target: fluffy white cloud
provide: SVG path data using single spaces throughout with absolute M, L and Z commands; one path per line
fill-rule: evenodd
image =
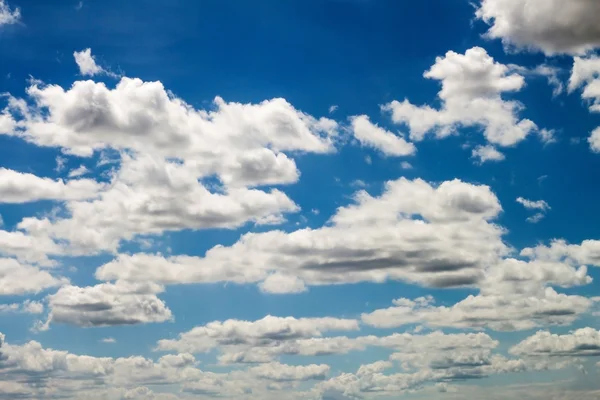
M 436 287 L 452 287 L 476 284 L 482 277 L 485 266 L 495 261 L 508 250 L 501 238 L 505 230 L 490 222 L 502 211 L 498 200 L 487 186 L 476 186 L 456 180 L 433 186 L 421 180 L 410 181 L 403 178 L 396 181 L 387 182 L 382 196 L 373 197 L 363 190 L 355 194 L 355 204 L 339 208 L 328 225 L 318 229 L 304 229 L 289 233 L 278 231 L 246 234 L 232 247 L 218 246 L 208 251 L 204 257 L 147 255 L 143 254 L 123 255 L 96 270 L 96 277 L 101 280 L 153 281 L 165 284 L 231 281 L 238 283 L 260 282 L 266 279 L 285 279 L 287 287 L 296 293 L 301 287 L 295 277 L 310 285 L 322 285 L 368 281 L 403 280 Z M 263 289 L 271 287 L 268 280 Z M 271 272 L 283 274 L 272 277 Z
M 205 352 L 218 346 L 237 345 L 258 346 L 272 344 L 273 342 L 304 338 L 319 337 L 326 331 L 348 331 L 359 330 L 358 320 L 331 318 L 301 318 L 268 316 L 260 320 L 254 321 L 242 321 L 238 320 L 216 321 L 181 334 L 177 340 L 170 340 L 166 339 L 158 342 L 157 350 L 173 350 L 189 352 Z
M 114 175 L 108 189 L 99 194 L 99 198 L 92 201 L 75 201 L 67 203 L 66 208 L 70 216 L 66 218 L 25 218 L 18 227 L 34 236 L 45 237 L 68 243 L 70 252 L 77 254 L 88 254 L 100 251 L 117 251 L 122 240 L 132 240 L 138 234 L 158 234 L 168 231 L 185 229 L 232 228 L 238 227 L 249 221 L 259 222 L 272 220 L 279 221 L 283 213 L 298 211 L 296 204 L 279 190 L 264 191 L 242 187 L 225 189 L 220 192 L 212 191 L 198 181 L 199 177 L 193 169 L 179 163 L 142 155 L 135 157 L 124 155 L 120 170 Z
M 403 138 L 376 125 L 370 122 L 369 118 L 365 115 L 357 116 L 351 118 L 352 129 L 355 137 L 363 146 L 371 147 L 376 149 L 387 156 L 404 156 L 413 155 L 416 151 L 414 144 L 408 142 Z
M 595 153 L 600 153 L 600 127 L 599 127 L 593 131 L 588 139 L 588 142 L 592 151 L 597 152 Z
M 474 127 L 483 129 L 485 137 L 489 143 L 502 146 L 512 146 L 523 140 L 532 132 L 536 131 L 537 127 L 532 121 L 525 119 L 519 120 L 518 113 L 523 107 L 519 102 L 502 99 L 502 94 L 521 90 L 525 84 L 523 76 L 511 72 L 509 67 L 494 61 L 483 48 L 475 47 L 461 54 L 450 51 L 443 57 L 438 57 L 430 70 L 424 73 L 424 77 L 441 81 L 442 88 L 438 95 L 443 104 L 439 110 L 426 106 L 415 106 L 408 99 L 402 102 L 394 101 L 382 107 L 386 111 L 390 112 L 394 122 L 409 125 L 411 139 L 417 141 L 421 140 L 430 133 L 439 139 L 455 133 L 462 127 Z
M 572 92 L 577 89 L 583 87 L 582 98 L 589 102 L 589 108 L 591 112 L 600 112 L 600 57 L 594 56 L 586 58 L 575 57 L 571 77 L 569 83 L 569 91 Z M 588 139 L 589 146 L 593 152 L 600 153 L 600 127 L 593 131 Z
M 547 260 L 537 259 L 529 262 L 513 259 L 506 259 L 486 269 L 485 276 L 480 282 L 480 293 L 469 297 L 451 306 L 435 306 L 433 298 L 429 297 L 412 300 L 403 298 L 394 301 L 393 307 L 373 311 L 362 315 L 362 321 L 372 326 L 389 328 L 413 324 L 423 324 L 434 327 L 447 327 L 473 329 L 486 328 L 501 331 L 525 330 L 548 325 L 569 325 L 579 316 L 592 308 L 595 300 L 580 296 L 557 293 L 551 286 L 567 288 L 586 285 L 592 282 L 585 266 L 577 268 L 560 260 Z
M 429 303 L 423 304 L 418 300 L 400 299 L 394 301 L 395 306 L 385 309 L 377 310 L 371 313 L 363 314 L 362 319 L 366 324 L 381 328 L 397 327 L 416 323 L 436 327 L 444 327 L 468 329 L 477 329 L 486 328 L 498 331 L 511 331 L 526 330 L 541 326 L 552 325 L 567 325 L 574 322 L 578 316 L 590 310 L 594 302 L 587 298 L 581 296 L 560 294 L 551 288 L 547 288 L 543 293 L 532 295 L 525 295 L 511 294 L 509 298 L 504 294 L 495 294 L 471 296 L 449 307 L 441 306 L 437 307 Z
M 563 240 L 553 240 L 549 247 L 541 244 L 532 248 L 526 248 L 521 251 L 521 255 L 530 259 L 551 262 L 559 262 L 573 266 L 586 264 L 584 265 L 600 266 L 600 240 L 585 240 L 579 245 L 570 244 Z
M 314 364 L 305 366 L 296 366 L 286 365 L 279 363 L 270 363 L 254 367 L 249 370 L 250 373 L 255 375 L 259 378 L 282 382 L 289 381 L 324 380 L 330 372 L 330 366 L 322 364 L 318 365 Z
M 47 271 L 41 269 L 37 267 L 22 264 L 14 259 L 0 258 L 0 295 L 20 295 L 28 293 L 38 293 L 46 289 L 58 286 L 67 282 L 64 279 L 55 277 Z
M 121 282 L 114 284 L 101 284 L 89 287 L 63 286 L 54 294 L 48 296 L 48 306 L 50 311 L 46 322 L 38 328 L 43 330 L 48 328 L 51 323 L 69 324 L 84 327 L 138 324 L 143 323 L 164 322 L 172 319 L 172 314 L 163 301 L 158 298 L 157 294 L 163 291 L 163 287 L 153 284 L 138 284 Z
M 26 263 L 32 263 L 47 267 L 53 266 L 57 263 L 47 257 L 48 255 L 59 254 L 63 251 L 62 247 L 48 237 L 31 235 L 25 233 L 20 231 L 8 231 L 0 230 L 0 255 L 15 257 L 19 260 Z
M 150 82 L 124 77 L 112 90 L 104 84 L 91 81 L 76 81 L 68 91 L 57 85 L 41 86 L 36 82 L 26 91 L 35 105 L 31 106 L 14 100 L 10 109 L 20 111 L 25 117 L 15 134 L 41 146 L 62 147 L 65 151 L 82 156 L 90 156 L 93 151 L 109 147 L 117 150 L 128 149 L 196 162 L 205 176 L 216 174 L 220 176 L 242 174 L 250 168 L 251 172 L 268 172 L 266 177 L 259 176 L 244 177 L 256 184 L 287 183 L 288 175 L 275 180 L 273 174 L 278 175 L 277 168 L 288 167 L 294 162 L 286 158 L 282 151 L 299 151 L 323 153 L 333 151 L 333 139 L 337 131 L 337 123 L 327 118 L 317 119 L 296 109 L 284 99 L 275 99 L 256 104 L 227 103 L 217 96 L 211 111 L 195 109 L 167 91 L 160 82 Z M 264 156 L 269 151 L 270 158 Z
M 95 58 L 91 53 L 91 49 L 87 48 L 79 52 L 75 51 L 73 55 L 78 66 L 80 71 L 80 74 L 84 76 L 92 76 L 100 74 L 106 73 L 106 71 L 96 63 Z
M 472 158 L 474 158 L 481 164 L 488 162 L 496 162 L 505 160 L 505 155 L 497 150 L 494 146 L 490 145 L 486 145 L 484 146 L 478 146 L 472 150 Z
M 476 13 L 477 17 L 492 25 L 487 33 L 488 37 L 501 39 L 509 47 L 523 48 L 533 50 L 540 50 L 549 55 L 560 53 L 580 54 L 600 46 L 600 28 L 595 17 L 600 14 L 600 4 L 595 0 L 571 0 L 566 2 L 561 0 L 481 0 L 481 4 Z
M 40 302 L 36 301 L 27 300 L 22 303 L 0 304 L 0 313 L 18 313 L 35 314 L 39 314 L 43 313 L 44 309 L 44 305 Z
M 21 14 L 19 8 L 12 9 L 4 0 L 0 0 L 0 26 L 14 24 L 20 21 Z
M 583 328 L 568 334 L 562 335 L 558 335 L 545 331 L 540 331 L 524 340 L 509 350 L 511 354 L 522 356 L 550 356 L 555 357 L 559 356 L 564 357 L 600 356 L 600 332 L 592 328 Z
M 47 178 L 42 178 L 32 174 L 19 172 L 3 168 L 0 168 L 0 203 L 23 203 L 44 200 L 82 200 L 97 197 L 99 192 L 104 188 L 104 185 L 93 180 L 84 179 L 64 181 L 60 180 L 54 180 Z

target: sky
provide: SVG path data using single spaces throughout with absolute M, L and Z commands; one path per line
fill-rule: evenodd
M 354 399 L 457 399 L 590 400 L 600 398 L 600 276 L 599 197 L 600 193 L 600 3 L 596 0 L 201 0 L 47 0 L 0 0 L 0 399 Z

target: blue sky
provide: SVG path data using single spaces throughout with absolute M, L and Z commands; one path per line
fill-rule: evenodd
M 600 6 L 595 0 L 574 0 L 567 5 L 557 0 L 397 1 L 377 0 L 137 1 L 0 1 L 0 217 L 0 398 L 155 399 L 235 398 L 256 399 L 459 399 L 467 397 L 542 399 L 596 399 L 600 394 L 597 382 L 600 342 L 597 299 L 600 259 L 597 202 L 600 165 L 600 33 L 596 21 Z

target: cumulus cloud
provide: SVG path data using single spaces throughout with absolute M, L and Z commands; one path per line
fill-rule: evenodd
M 423 140 L 425 136 L 430 135 L 441 138 L 457 133 L 458 129 L 473 127 L 482 129 L 485 137 L 490 144 L 502 146 L 512 146 L 522 141 L 531 133 L 537 131 L 537 125 L 527 119 L 520 120 L 518 115 L 523 107 L 519 102 L 502 99 L 502 94 L 520 91 L 525 85 L 524 77 L 516 73 L 512 73 L 509 67 L 497 62 L 482 48 L 474 47 L 461 54 L 450 51 L 443 57 L 438 57 L 435 64 L 424 74 L 425 78 L 441 81 L 442 88 L 438 95 L 442 103 L 441 108 L 437 109 L 427 106 L 416 106 L 406 99 L 402 102 L 394 101 L 381 107 L 385 111 L 390 112 L 394 122 L 407 125 L 410 129 L 410 138 L 415 141 Z
M 0 313 L 16 313 L 35 314 L 39 314 L 43 313 L 44 309 L 44 305 L 40 302 L 36 301 L 27 300 L 21 303 L 0 304 Z
M 505 155 L 497 150 L 494 146 L 490 145 L 483 146 L 478 146 L 472 150 L 472 158 L 476 159 L 479 164 L 482 164 L 486 162 L 496 162 L 505 160 Z
M 304 338 L 319 337 L 326 331 L 350 331 L 359 330 L 358 320 L 331 318 L 302 318 L 265 316 L 265 318 L 255 321 L 243 321 L 239 320 L 215 321 L 203 326 L 195 328 L 188 332 L 180 334 L 179 338 L 174 340 L 167 339 L 159 341 L 157 349 L 162 350 L 173 350 L 191 352 L 204 352 L 221 345 L 239 345 L 260 346 L 279 341 Z
M 227 180 L 226 176 L 242 174 L 244 183 L 259 184 L 285 183 L 290 181 L 285 172 L 292 162 L 282 151 L 299 151 L 323 153 L 334 151 L 333 140 L 337 132 L 337 123 L 327 118 L 317 119 L 296 109 L 284 99 L 275 99 L 256 104 L 227 103 L 217 96 L 212 110 L 197 110 L 166 90 L 161 82 L 145 82 L 139 79 L 123 77 L 114 89 L 92 81 L 77 81 L 67 90 L 57 85 L 44 85 L 34 82 L 26 91 L 34 105 L 28 106 L 14 99 L 11 111 L 19 108 L 26 120 L 19 122 L 19 131 L 12 133 L 41 146 L 60 147 L 73 154 L 88 157 L 96 150 L 110 148 L 118 150 L 129 149 L 167 157 L 194 161 L 205 175 L 217 174 Z M 246 176 L 242 173 L 250 168 L 251 172 L 265 172 L 268 176 Z M 276 179 L 273 174 L 284 175 Z
M 73 55 L 78 66 L 80 71 L 80 74 L 84 76 L 92 76 L 102 74 L 108 72 L 98 65 L 97 64 L 94 56 L 92 56 L 90 47 L 79 52 L 75 51 Z
M 279 363 L 270 363 L 254 367 L 249 370 L 250 373 L 255 375 L 259 378 L 266 379 L 279 382 L 294 381 L 321 380 L 325 379 L 329 373 L 330 367 L 327 365 L 322 364 L 318 365 L 314 364 L 305 366 L 292 366 Z
M 20 9 L 15 7 L 13 10 L 5 0 L 0 0 L 0 26 L 14 24 L 20 21 L 21 16 Z
M 600 332 L 592 328 L 582 328 L 568 334 L 562 335 L 551 334 L 549 331 L 540 331 L 524 340 L 509 350 L 511 354 L 522 356 L 576 357 L 591 356 L 600 356 Z
M 96 197 L 100 191 L 104 189 L 104 185 L 93 180 L 84 179 L 64 181 L 60 180 L 54 180 L 47 178 L 42 178 L 32 174 L 19 172 L 0 167 L 0 203 L 21 203 L 32 202 L 42 200 L 83 200 Z
M 363 146 L 371 147 L 378 150 L 387 156 L 404 156 L 413 155 L 416 151 L 414 144 L 408 142 L 403 138 L 372 123 L 366 115 L 356 116 L 351 118 L 352 129 L 355 137 Z
M 561 53 L 576 54 L 581 54 L 600 46 L 600 28 L 597 23 L 595 16 L 600 14 L 600 4 L 595 0 L 574 0 L 566 2 L 559 0 L 482 0 L 475 16 L 492 26 L 487 33 L 488 38 L 501 39 L 507 47 L 542 51 L 549 56 Z
M 583 87 L 582 98 L 589 103 L 589 107 L 590 111 L 595 113 L 600 112 L 600 57 L 594 56 L 587 58 L 575 57 L 571 77 L 569 83 L 569 93 L 577 89 Z M 593 131 L 588 139 L 588 142 L 592 151 L 598 153 L 600 152 L 600 127 Z
M 558 293 L 552 286 L 567 288 L 586 285 L 592 283 L 592 278 L 587 275 L 587 268 L 583 266 L 578 268 L 562 260 L 536 259 L 528 262 L 514 259 L 506 259 L 486 270 L 485 278 L 480 281 L 480 294 L 472 295 L 451 306 L 436 306 L 433 298 L 429 297 L 412 300 L 403 298 L 395 300 L 392 307 L 362 314 L 362 321 L 373 326 L 386 328 L 403 326 L 411 324 L 423 324 L 434 327 L 445 327 L 475 329 L 486 328 L 499 331 L 525 330 L 548 325 L 567 325 L 575 321 L 580 315 L 589 311 L 594 304 L 594 300 L 581 296 Z
M 118 282 L 114 284 L 101 284 L 89 287 L 80 287 L 68 285 L 62 287 L 54 294 L 48 296 L 49 314 L 47 320 L 39 329 L 43 330 L 47 329 L 51 323 L 68 324 L 83 327 L 91 327 L 163 322 L 171 320 L 172 314 L 163 301 L 156 296 L 164 289 L 160 286 L 153 284 L 138 284 L 122 282 Z
M 19 223 L 19 229 L 34 235 L 68 243 L 70 253 L 78 254 L 91 254 L 103 251 L 116 252 L 122 240 L 131 240 L 141 234 L 158 234 L 168 231 L 185 229 L 236 228 L 250 221 L 259 222 L 267 220 L 278 222 L 284 213 L 298 211 L 297 205 L 281 191 L 276 189 L 265 191 L 240 187 L 226 189 L 220 192 L 210 190 L 198 180 L 199 176 L 193 169 L 176 162 L 168 162 L 161 158 L 140 155 L 136 157 L 124 155 L 121 167 L 114 175 L 108 188 L 92 201 L 71 201 L 66 206 L 69 216 L 65 218 L 26 218 Z
M 13 295 L 20 295 L 28 293 L 38 293 L 49 288 L 56 287 L 67 282 L 63 279 L 54 276 L 49 272 L 34 266 L 22 264 L 14 259 L 0 258 L 0 296 Z M 30 304 L 30 310 L 35 310 L 36 305 Z
M 476 186 L 456 180 L 434 186 L 421 180 L 411 181 L 403 178 L 386 183 L 382 196 L 374 197 L 363 191 L 356 192 L 354 204 L 339 208 L 327 225 L 317 229 L 303 229 L 288 233 L 281 231 L 246 234 L 231 247 L 218 246 L 206 252 L 205 257 L 175 256 L 166 258 L 161 255 L 138 254 L 121 256 L 97 269 L 96 277 L 101 280 L 114 280 L 151 281 L 166 284 L 222 282 L 250 283 L 276 279 L 287 281 L 278 291 L 288 288 L 295 292 L 301 289 L 300 280 L 308 285 L 323 285 L 369 281 L 401 280 L 436 287 L 451 287 L 474 285 L 482 278 L 484 267 L 509 250 L 501 240 L 504 230 L 491 222 L 502 211 L 499 202 L 488 186 Z M 261 286 L 269 289 L 271 281 Z M 272 277 L 271 273 L 283 274 Z

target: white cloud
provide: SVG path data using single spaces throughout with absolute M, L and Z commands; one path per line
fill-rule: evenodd
M 522 356 L 580 357 L 585 356 L 600 356 L 600 332 L 592 328 L 583 328 L 564 335 L 558 335 L 545 331 L 540 331 L 524 340 L 509 350 L 511 354 Z
M 53 180 L 49 178 L 42 178 L 32 174 L 19 172 L 3 168 L 0 168 L 0 203 L 21 203 L 32 202 L 42 200 L 83 200 L 97 197 L 99 192 L 104 189 L 104 185 L 93 180 L 84 179 L 63 181 L 64 180 Z
M 221 177 L 243 175 L 244 171 L 267 173 L 266 179 L 260 175 L 244 180 L 256 185 L 289 182 L 285 176 L 274 182 L 273 177 L 277 167 L 288 167 L 292 161 L 285 156 L 284 151 L 298 151 L 324 153 L 334 151 L 333 139 L 337 133 L 337 123 L 327 118 L 318 119 L 297 110 L 284 99 L 279 98 L 256 104 L 227 103 L 217 96 L 211 110 L 197 110 L 167 91 L 160 82 L 149 82 L 123 77 L 113 90 L 104 84 L 91 81 L 76 81 L 68 91 L 57 85 L 42 85 L 36 82 L 26 90 L 34 105 L 30 107 L 14 99 L 11 110 L 21 107 L 26 120 L 20 122 L 18 136 L 42 146 L 61 147 L 70 153 L 88 157 L 95 151 L 110 147 L 117 150 L 130 149 L 165 157 L 193 161 L 206 177 L 215 173 Z M 271 154 L 271 158 L 265 158 L 266 151 Z M 259 165 L 252 164 L 258 157 Z
M 5 2 L 5 0 L 0 0 L 0 26 L 14 24 L 19 22 L 21 17 L 20 9 L 18 8 L 11 9 L 8 3 Z
M 108 338 L 102 338 L 100 342 L 107 344 L 112 344 L 116 343 L 116 341 L 115 339 L 111 337 L 106 337 Z
M 14 313 L 37 314 L 41 314 L 44 310 L 44 305 L 40 302 L 27 300 L 22 303 L 0 304 L 0 313 Z
M 77 168 L 70 171 L 69 170 L 68 176 L 69 178 L 73 178 L 78 177 L 89 174 L 91 172 L 88 168 L 83 165 L 79 165 L 81 166 Z
M 82 327 L 90 327 L 163 322 L 172 320 L 172 314 L 163 301 L 159 299 L 156 295 L 164 290 L 161 286 L 153 284 L 138 284 L 121 282 L 114 284 L 101 284 L 89 287 L 80 287 L 68 285 L 62 287 L 54 294 L 48 296 L 48 306 L 50 311 L 46 322 L 39 328 L 43 330 L 47 329 L 51 323 L 58 323 L 74 325 Z
M 230 228 L 239 227 L 247 222 L 280 221 L 281 214 L 298 211 L 297 205 L 282 192 L 274 189 L 267 192 L 256 189 L 238 188 L 225 188 L 220 192 L 211 191 L 199 181 L 199 175 L 193 168 L 176 162 L 167 162 L 163 159 L 146 156 L 133 157 L 124 154 L 121 169 L 115 173 L 107 190 L 100 193 L 99 198 L 92 201 L 75 201 L 67 203 L 68 218 L 26 218 L 18 225 L 21 230 L 69 243 L 69 252 L 77 254 L 91 254 L 101 251 L 117 251 L 122 240 L 131 240 L 141 234 L 158 234 L 168 231 L 187 229 Z
M 410 138 L 415 141 L 423 140 L 427 134 L 433 134 L 437 138 L 443 138 L 455 133 L 462 127 L 474 127 L 483 129 L 485 137 L 490 144 L 505 146 L 512 146 L 525 139 L 531 132 L 535 132 L 538 128 L 532 121 L 525 119 L 519 121 L 518 114 L 523 107 L 519 102 L 502 99 L 502 94 L 519 91 L 526 85 L 523 76 L 511 72 L 509 67 L 494 61 L 483 48 L 475 47 L 461 54 L 450 51 L 443 57 L 438 57 L 430 70 L 426 72 L 423 77 L 440 81 L 443 89 L 437 94 L 442 103 L 440 110 L 426 106 L 415 106 L 407 100 L 401 102 L 395 101 L 383 106 L 383 110 L 391 113 L 393 121 L 399 124 L 406 124 L 410 129 Z
M 329 112 L 329 114 L 331 114 L 337 111 L 339 107 L 337 106 L 339 105 L 331 105 L 328 110 Z
M 589 145 L 590 143 L 590 148 L 596 153 L 600 153 L 600 127 L 597 127 L 592 133 L 588 139 Z
M 46 237 L 26 234 L 19 231 L 11 231 L 0 230 L 0 255 L 15 257 L 21 262 L 37 264 L 46 267 L 55 266 L 55 261 L 49 259 L 47 255 L 59 254 L 63 252 L 62 247 L 50 239 Z
M 536 201 L 529 200 L 522 197 L 519 197 L 515 200 L 529 210 L 537 210 L 540 211 L 531 216 L 526 219 L 526 221 L 534 224 L 540 222 L 546 215 L 546 214 L 551 208 L 546 201 L 542 200 Z
M 279 273 L 274 273 L 276 274 L 269 275 L 259 286 L 262 291 L 266 293 L 279 294 L 299 293 L 304 292 L 307 290 L 303 281 L 298 278 L 294 276 L 287 276 L 283 274 Z
M 505 155 L 497 150 L 494 146 L 490 145 L 483 146 L 478 146 L 472 150 L 472 158 L 478 159 L 478 163 L 482 164 L 486 162 L 496 162 L 505 160 Z
M 521 256 L 536 260 L 547 262 L 561 262 L 573 266 L 584 265 L 600 266 L 600 240 L 585 240 L 579 245 L 568 244 L 565 240 L 553 240 L 549 247 L 541 244 L 532 248 L 526 248 L 521 251 Z
M 586 58 L 575 57 L 571 77 L 569 83 L 569 93 L 577 89 L 583 87 L 582 98 L 589 102 L 589 106 L 590 112 L 600 113 L 600 57 L 594 56 Z M 600 126 L 592 132 L 588 140 L 591 150 L 596 153 L 600 153 Z
M 405 162 L 402 162 L 400 166 L 401 166 L 402 169 L 407 170 L 413 169 L 412 163 L 411 165 L 409 162 L 403 161 Z
M 433 327 L 445 327 L 473 329 L 486 328 L 499 331 L 525 330 L 548 325 L 567 325 L 592 308 L 594 300 L 582 296 L 562 294 L 551 288 L 555 286 L 566 288 L 586 285 L 592 283 L 592 278 L 587 275 L 587 268 L 583 266 L 578 268 L 573 264 L 548 257 L 544 259 L 540 257 L 528 262 L 514 259 L 507 259 L 490 266 L 485 272 L 485 277 L 479 282 L 480 294 L 472 295 L 451 306 L 434 306 L 434 298 L 404 299 L 395 300 L 392 307 L 362 314 L 362 321 L 372 326 L 389 328 L 413 324 L 422 324 Z
M 521 204 L 527 209 L 532 210 L 536 210 L 545 211 L 543 212 L 550 210 L 550 207 L 547 202 L 543 200 L 535 201 L 529 200 L 522 197 L 518 197 L 516 201 Z
M 562 53 L 577 54 L 583 53 L 600 46 L 600 28 L 595 17 L 600 14 L 600 4 L 595 0 L 572 0 L 568 1 L 558 0 L 482 0 L 479 8 L 476 13 L 477 18 L 482 19 L 491 26 L 487 33 L 487 37 L 501 39 L 506 46 L 534 50 L 540 50 L 549 55 Z
M 416 154 L 416 148 L 413 144 L 408 142 L 403 138 L 376 125 L 370 122 L 369 118 L 365 115 L 357 116 L 351 118 L 352 127 L 355 138 L 364 146 L 371 147 L 378 150 L 387 156 L 406 156 Z
M 265 318 L 255 321 L 228 320 L 223 322 L 215 321 L 203 326 L 194 328 L 188 332 L 180 334 L 178 339 L 173 340 L 165 339 L 158 342 L 157 350 L 174 350 L 182 352 L 204 352 L 217 347 L 230 345 L 263 346 L 281 341 L 305 338 L 320 337 L 326 331 L 354 331 L 359 329 L 358 321 L 350 319 L 327 318 L 302 318 L 265 316 Z
M 483 276 L 483 268 L 508 251 L 501 238 L 505 230 L 490 222 L 502 211 L 498 200 L 487 186 L 476 186 L 456 180 L 433 186 L 421 180 L 410 181 L 403 178 L 386 183 L 382 196 L 374 197 L 361 190 L 355 194 L 355 203 L 345 207 L 340 207 L 327 225 L 317 229 L 303 229 L 292 232 L 274 231 L 247 234 L 231 247 L 217 246 L 207 251 L 205 257 L 175 256 L 166 258 L 160 255 L 137 254 L 121 256 L 97 269 L 96 277 L 101 280 L 123 280 L 159 282 L 163 284 L 220 282 L 251 283 L 264 281 L 273 273 L 281 273 L 289 283 L 293 276 L 308 285 L 327 285 L 339 283 L 372 282 L 399 280 L 437 287 L 452 287 L 476 284 Z M 295 278 L 289 287 L 295 291 L 301 286 Z
M 91 49 L 87 48 L 79 52 L 75 51 L 73 55 L 78 66 L 80 71 L 80 74 L 84 76 L 92 76 L 102 74 L 107 72 L 95 62 L 95 57 L 91 53 Z
M 322 364 L 318 365 L 314 364 L 305 366 L 293 366 L 276 363 L 270 363 L 254 367 L 249 370 L 250 373 L 256 375 L 258 378 L 281 382 L 292 381 L 322 380 L 326 378 L 331 368 L 327 365 Z
M 540 222 L 544 217 L 545 219 L 545 214 L 543 213 L 537 213 L 527 218 L 526 221 L 534 224 Z
M 39 268 L 33 266 L 21 264 L 16 260 L 12 259 L 0 258 L 0 296 L 13 295 L 20 295 L 28 293 L 38 293 L 46 289 L 59 286 L 65 283 L 64 279 L 55 277 L 48 272 Z

